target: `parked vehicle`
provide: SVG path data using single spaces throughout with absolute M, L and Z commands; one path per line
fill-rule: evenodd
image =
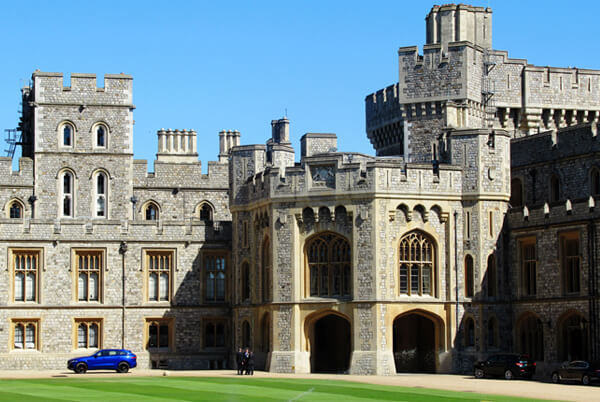
M 68 368 L 79 374 L 84 373 L 88 370 L 97 370 L 102 369 L 115 370 L 120 373 L 124 373 L 128 372 L 130 368 L 136 367 L 137 363 L 137 358 L 135 354 L 128 350 L 122 349 L 102 349 L 90 356 L 84 357 L 80 357 L 68 360 Z
M 474 374 L 476 378 L 482 378 L 487 376 L 494 377 L 503 377 L 508 380 L 518 377 L 530 379 L 534 374 L 536 369 L 536 363 L 529 356 L 520 354 L 497 354 L 491 356 L 486 360 L 475 363 L 474 368 Z
M 580 360 L 576 360 L 564 364 L 561 368 L 553 372 L 551 377 L 553 383 L 558 383 L 561 381 L 579 381 L 585 385 L 589 385 L 593 381 L 600 381 L 600 363 L 593 364 L 589 362 Z

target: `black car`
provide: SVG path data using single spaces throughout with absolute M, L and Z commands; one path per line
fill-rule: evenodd
M 600 363 L 593 364 L 586 361 L 578 360 L 566 363 L 559 369 L 553 372 L 551 377 L 553 383 L 558 383 L 561 381 L 579 381 L 585 385 L 589 385 L 592 381 L 596 381 L 600 380 Z
M 498 354 L 490 356 L 487 360 L 475 363 L 474 368 L 474 374 L 476 378 L 482 378 L 487 376 L 494 377 L 503 377 L 508 380 L 518 377 L 530 379 L 534 374 L 536 369 L 536 363 L 529 356 L 520 354 Z

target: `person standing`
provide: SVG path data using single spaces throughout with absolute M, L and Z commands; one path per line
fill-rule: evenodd
M 244 353 L 241 346 L 236 354 L 237 372 L 238 375 L 242 375 L 244 372 Z
M 246 361 L 245 370 L 246 370 L 245 374 L 248 375 L 253 375 L 254 373 L 254 353 L 248 349 L 246 349 Z

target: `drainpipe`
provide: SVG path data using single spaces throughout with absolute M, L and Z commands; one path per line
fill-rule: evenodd
M 37 200 L 37 196 L 34 194 L 28 198 L 28 200 L 31 206 L 31 219 L 34 219 L 35 217 L 35 203 Z
M 588 278 L 589 312 L 589 322 L 588 339 L 592 360 L 597 360 L 600 353 L 598 349 L 598 316 L 597 293 L 597 273 L 595 249 L 596 239 L 596 230 L 594 220 L 590 219 L 588 226 L 588 259 L 589 269 Z
M 128 247 L 127 242 L 121 242 L 119 248 L 119 252 L 122 257 L 122 307 L 122 321 L 121 344 L 121 349 L 125 349 L 125 323 L 126 301 L 126 287 L 125 264 L 125 257 Z
M 459 330 L 459 290 L 458 267 L 458 247 L 457 230 L 457 226 L 458 212 L 454 211 L 454 253 L 455 259 L 454 257 L 455 271 L 455 300 L 456 304 L 455 308 L 456 320 L 456 329 L 455 340 L 458 336 Z M 457 342 L 458 347 L 460 348 L 460 342 Z

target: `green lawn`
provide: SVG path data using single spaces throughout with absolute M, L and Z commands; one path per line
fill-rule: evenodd
M 0 401 L 114 401 L 163 401 L 167 400 L 190 401 L 334 401 L 340 402 L 359 401 L 451 401 L 457 400 L 486 401 L 505 401 L 532 400 L 481 394 L 403 387 L 375 385 L 345 381 L 323 380 L 254 378 L 162 377 L 93 378 L 89 375 L 84 378 L 29 379 L 7 380 L 0 380 Z

